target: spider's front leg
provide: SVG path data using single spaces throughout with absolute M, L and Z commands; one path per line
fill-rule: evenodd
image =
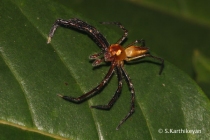
M 65 96 L 59 94 L 57 95 L 64 99 L 68 101 L 76 103 L 80 103 L 93 96 L 97 94 L 105 85 L 109 80 L 111 77 L 113 73 L 114 69 L 116 65 L 116 62 L 113 62 L 108 72 L 100 84 L 96 87 L 90 91 L 81 96 L 77 97 L 78 98 L 73 97 Z
M 109 44 L 104 36 L 94 27 L 81 20 L 76 18 L 73 18 L 68 20 L 60 19 L 56 20 L 51 29 L 48 36 L 48 40 L 47 43 L 50 43 L 51 42 L 51 38 L 52 38 L 55 32 L 59 25 L 60 26 L 68 28 L 73 28 L 77 30 L 79 30 L 86 33 L 91 36 L 91 37 L 94 41 L 102 50 L 106 50 L 109 45 Z
M 114 104 L 119 97 L 122 90 L 122 80 L 123 80 L 122 76 L 122 72 L 119 67 L 120 66 L 116 66 L 116 70 L 118 79 L 118 87 L 114 95 L 107 105 L 102 105 L 90 106 L 93 108 L 105 110 L 107 110 L 111 109 Z
M 60 26 L 68 26 L 71 21 L 72 20 L 69 20 L 57 19 L 53 25 L 50 31 L 48 36 L 48 40 L 47 43 L 49 44 L 51 42 L 51 38 L 52 38 L 55 32 L 59 25 Z

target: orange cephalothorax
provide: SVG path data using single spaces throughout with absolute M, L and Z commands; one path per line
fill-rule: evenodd
M 115 59 L 117 61 L 121 61 L 126 59 L 125 49 L 120 45 L 118 44 L 112 44 L 108 49 L 106 53 L 104 55 L 105 61 L 113 61 Z

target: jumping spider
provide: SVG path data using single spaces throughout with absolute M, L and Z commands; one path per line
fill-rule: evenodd
M 118 80 L 118 87 L 114 95 L 110 101 L 106 105 L 102 105 L 90 106 L 93 108 L 107 110 L 111 109 L 114 103 L 115 103 L 119 96 L 121 92 L 122 88 L 122 81 L 124 77 L 130 89 L 131 95 L 131 105 L 129 113 L 121 120 L 119 124 L 116 128 L 118 130 L 121 125 L 131 116 L 134 112 L 135 93 L 133 85 L 130 78 L 126 72 L 123 66 L 124 65 L 124 61 L 129 61 L 134 60 L 145 57 L 151 57 L 160 61 L 161 61 L 161 68 L 159 73 L 160 75 L 162 71 L 164 66 L 164 60 L 161 58 L 154 56 L 149 53 L 149 48 L 145 47 L 145 41 L 143 40 L 137 40 L 130 44 L 125 48 L 124 49 L 121 45 L 122 43 L 126 38 L 128 34 L 128 31 L 123 27 L 121 23 L 117 22 L 101 22 L 101 24 L 113 24 L 117 26 L 122 29 L 124 33 L 122 37 L 114 44 L 110 45 L 104 36 L 94 27 L 79 19 L 75 18 L 67 20 L 60 19 L 56 20 L 51 29 L 49 35 L 48 39 L 48 43 L 50 43 L 52 36 L 53 38 L 54 33 L 58 26 L 62 26 L 68 28 L 73 28 L 77 30 L 82 31 L 88 34 L 95 42 L 101 49 L 101 52 L 92 55 L 88 58 L 95 60 L 92 64 L 93 66 L 97 66 L 101 64 L 103 61 L 112 63 L 108 72 L 100 84 L 98 85 L 90 91 L 80 96 L 75 98 L 73 97 L 65 96 L 58 94 L 60 97 L 68 101 L 76 103 L 80 103 L 93 96 L 99 92 L 108 82 L 112 76 L 113 72 L 116 72 Z M 134 45 L 136 44 L 141 44 L 140 46 Z M 103 57 L 102 58 L 99 56 L 103 55 Z

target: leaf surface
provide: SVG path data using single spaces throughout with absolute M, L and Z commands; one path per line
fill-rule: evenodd
M 131 78 L 135 88 L 136 94 L 136 110 L 132 117 L 127 120 L 122 126 L 119 131 L 114 130 L 122 118 L 128 113 L 130 106 L 130 95 L 129 90 L 125 82 L 121 96 L 114 106 L 110 111 L 95 110 L 90 108 L 91 105 L 104 104 L 108 103 L 117 88 L 117 83 L 116 76 L 113 76 L 109 83 L 100 94 L 81 104 L 74 104 L 60 99 L 57 94 L 73 96 L 79 96 L 88 91 L 98 84 L 104 77 L 109 67 L 108 65 L 102 66 L 98 68 L 93 68 L 88 58 L 89 55 L 100 51 L 96 44 L 86 35 L 76 31 L 59 27 L 52 40 L 51 44 L 47 44 L 47 35 L 54 21 L 59 18 L 67 19 L 72 17 L 76 17 L 81 19 L 96 27 L 102 33 L 106 36 L 110 43 L 114 43 L 121 35 L 117 28 L 100 26 L 97 21 L 86 18 L 62 5 L 55 2 L 46 0 L 33 2 L 15 0 L 13 1 L 1 1 L 0 12 L 0 24 L 2 28 L 0 34 L 0 67 L 1 71 L 0 76 L 0 91 L 1 95 L 0 100 L 0 129 L 2 139 L 13 139 L 14 137 L 7 132 L 11 132 L 19 138 L 46 139 L 122 139 L 204 139 L 209 137 L 210 107 L 209 101 L 197 85 L 185 74 L 167 61 L 162 75 L 158 75 L 160 66 L 152 62 L 155 60 L 147 59 L 134 64 L 126 64 L 125 68 Z M 178 129 L 201 130 L 201 133 L 195 134 L 190 133 L 174 134 L 167 134 L 165 129 Z M 158 132 L 159 129 L 163 129 L 163 133 Z M 131 38 L 129 41 L 135 40 L 137 38 Z

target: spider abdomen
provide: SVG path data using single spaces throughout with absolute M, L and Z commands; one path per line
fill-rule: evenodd
M 125 53 L 127 57 L 135 57 L 139 56 L 148 52 L 150 50 L 146 47 L 132 46 L 129 47 L 125 49 Z

